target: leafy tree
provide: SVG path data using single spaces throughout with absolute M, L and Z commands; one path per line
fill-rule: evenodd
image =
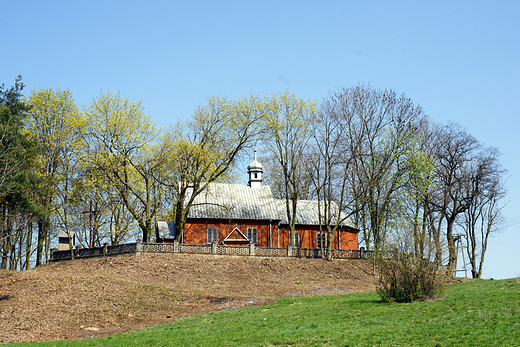
M 4 85 L 0 86 L 0 188 L 0 199 L 12 193 L 17 192 L 19 187 L 17 182 L 20 175 L 23 175 L 24 171 L 27 167 L 27 146 L 30 146 L 29 139 L 23 132 L 23 129 L 26 113 L 31 108 L 22 99 L 21 91 L 25 88 L 21 80 L 21 76 L 18 76 L 13 87 L 6 89 Z
M 20 244 L 18 250 L 22 248 L 21 243 L 26 239 L 23 233 L 23 226 L 27 216 L 33 213 L 39 213 L 38 208 L 31 200 L 31 191 L 37 180 L 30 170 L 37 152 L 36 143 L 24 129 L 26 115 L 30 108 L 23 100 L 21 93 L 24 87 L 19 75 L 13 87 L 6 89 L 3 84 L 0 88 L 0 203 L 2 208 L 0 236 L 0 250 L 2 254 L 1 267 L 6 269 L 9 255 L 10 268 L 15 270 L 17 262 L 21 260 L 21 250 L 17 260 L 16 243 Z
M 249 148 L 256 141 L 261 129 L 259 123 L 265 112 L 263 103 L 258 97 L 251 96 L 240 100 L 232 101 L 224 97 L 209 97 L 206 104 L 198 106 L 195 110 L 192 119 L 186 123 L 178 123 L 165 134 L 161 143 L 160 157 L 162 161 L 161 169 L 156 171 L 156 179 L 165 189 L 171 205 L 167 206 L 175 223 L 176 230 L 182 231 L 195 198 L 200 194 L 212 183 L 221 181 L 229 178 L 235 165 L 240 158 L 245 149 Z M 181 232 L 177 232 L 174 240 L 179 241 L 181 237 Z
M 401 181 L 402 189 L 400 194 L 396 198 L 398 206 L 395 226 L 396 234 L 393 238 L 398 242 L 405 242 L 413 245 L 412 249 L 415 257 L 421 259 L 425 258 L 430 259 L 433 249 L 431 229 L 429 228 L 428 199 L 428 194 L 432 187 L 431 177 L 434 169 L 435 163 L 432 156 L 432 145 L 428 137 L 431 132 L 430 123 L 427 119 L 423 119 L 419 124 L 414 136 L 410 138 L 409 149 L 403 158 L 402 165 L 406 170 L 402 177 Z
M 132 102 L 118 93 L 109 92 L 100 94 L 86 107 L 85 112 L 88 122 L 85 131 L 85 140 L 88 150 L 84 158 L 86 166 L 93 170 L 93 174 L 103 175 L 111 186 L 119 195 L 126 208 L 138 224 L 142 232 L 142 238 L 143 242 L 149 242 L 154 230 L 153 221 L 158 211 L 161 199 L 159 187 L 152 174 L 157 170 L 159 161 L 154 150 L 154 143 L 160 133 L 149 117 L 144 114 L 144 106 L 139 102 Z
M 311 119 L 316 113 L 316 103 L 297 98 L 294 94 L 287 91 L 278 95 L 272 95 L 267 101 L 267 112 L 264 123 L 263 143 L 276 161 L 281 180 L 279 187 L 280 197 L 285 200 L 285 206 L 290 232 L 290 246 L 295 247 L 295 229 L 297 205 L 299 199 L 306 195 L 307 187 L 305 179 L 307 172 L 304 163 L 305 152 L 311 136 Z
M 80 132 L 84 125 L 84 120 L 75 102 L 71 90 L 55 90 L 48 88 L 37 91 L 33 90 L 28 100 L 32 107 L 29 113 L 29 119 L 27 128 L 30 134 L 37 140 L 41 150 L 35 166 L 37 173 L 41 179 L 40 189 L 37 199 L 45 212 L 40 215 L 38 221 L 38 237 L 36 265 L 42 264 L 48 253 L 50 235 L 53 218 L 56 218 L 56 224 L 62 227 L 69 236 L 70 247 L 72 255 L 71 218 L 70 209 L 74 175 L 80 148 Z
M 104 175 L 100 175 L 90 168 L 84 168 L 82 164 L 79 178 L 75 183 L 75 191 L 77 195 L 74 200 L 81 203 L 76 203 L 75 208 L 75 214 L 83 217 L 76 222 L 76 230 L 81 230 L 82 232 L 79 238 L 79 242 L 88 247 L 90 243 L 90 220 L 92 220 L 92 243 L 99 246 L 106 242 L 115 245 L 133 238 L 137 238 L 140 230 L 135 220 L 126 207 L 120 195 L 110 182 Z M 92 209 L 89 207 L 92 203 Z

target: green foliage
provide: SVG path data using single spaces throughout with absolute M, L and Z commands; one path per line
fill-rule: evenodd
M 71 180 L 74 174 L 74 170 L 79 144 L 79 134 L 84 125 L 84 121 L 74 100 L 71 90 L 55 90 L 48 88 L 37 91 L 33 89 L 27 101 L 31 106 L 25 130 L 30 137 L 37 141 L 40 150 L 38 156 L 32 165 L 32 170 L 40 177 L 37 198 L 45 213 L 41 215 L 47 217 L 58 209 L 64 209 L 63 202 L 65 196 L 70 196 Z
M 70 198 L 72 194 L 72 181 L 75 174 L 79 143 L 79 133 L 85 124 L 70 90 L 54 90 L 50 88 L 38 90 L 33 90 L 27 101 L 31 105 L 25 130 L 29 136 L 37 141 L 40 149 L 38 156 L 32 165 L 32 171 L 39 177 L 39 184 L 33 198 L 38 204 L 43 212 L 38 215 L 38 237 L 36 265 L 43 264 L 47 252 L 44 248 L 49 249 L 49 235 L 55 231 L 55 225 L 62 225 L 67 232 L 71 230 L 70 211 Z
M 30 205 L 25 195 L 25 188 L 30 182 L 34 180 L 30 172 L 30 166 L 37 153 L 36 142 L 23 129 L 27 113 L 31 108 L 22 98 L 21 92 L 24 86 L 21 80 L 21 76 L 18 76 L 13 87 L 6 89 L 3 84 L 0 87 L 0 200 L 5 199 L 11 200 L 11 203 L 19 203 L 23 205 Z
M 390 302 L 411 302 L 417 300 L 432 299 L 440 290 L 442 285 L 437 274 L 437 268 L 433 263 L 426 259 L 419 258 L 411 254 L 398 251 L 393 251 L 391 259 L 381 261 L 381 274 L 378 293 L 383 301 Z
M 263 144 L 272 156 L 272 160 L 276 166 L 276 173 L 269 179 L 276 195 L 285 200 L 285 208 L 290 231 L 289 243 L 293 248 L 295 244 L 295 229 L 297 205 L 297 201 L 308 195 L 309 186 L 304 162 L 305 152 L 312 135 L 312 119 L 317 113 L 316 102 L 302 99 L 286 90 L 283 94 L 272 94 L 270 98 L 266 100 L 266 115 L 263 121 Z
M 225 97 L 209 97 L 205 105 L 199 105 L 195 110 L 191 121 L 184 123 L 178 123 L 164 134 L 160 147 L 161 168 L 160 173 L 155 178 L 165 190 L 168 211 L 162 215 L 175 220 L 176 230 L 182 230 L 193 201 L 209 184 L 229 180 L 232 176 L 234 167 L 246 149 L 250 148 L 257 139 L 261 129 L 259 124 L 265 113 L 265 106 L 262 100 L 254 96 L 250 96 L 239 100 L 230 100 Z M 176 238 L 180 239 L 181 233 L 177 233 Z
M 520 284 L 514 280 L 480 281 L 450 285 L 446 297 L 442 300 L 417 302 L 401 305 L 382 303 L 376 293 L 366 293 L 327 297 L 281 297 L 274 304 L 205 314 L 183 318 L 172 323 L 147 328 L 137 332 L 96 339 L 17 344 L 23 346 L 234 346 L 446 346 L 516 346 L 520 340 L 520 331 L 517 327 L 520 320 L 520 307 L 518 300 L 520 293 Z
M 82 159 L 86 171 L 94 174 L 89 177 L 91 186 L 100 187 L 106 185 L 108 190 L 114 191 L 119 195 L 120 200 L 136 221 L 142 231 L 142 241 L 149 242 L 153 233 L 153 220 L 157 213 L 161 200 L 158 184 L 153 178 L 153 174 L 157 171 L 159 161 L 156 157 L 155 148 L 155 141 L 160 132 L 150 118 L 144 114 L 144 107 L 141 102 L 133 102 L 119 93 L 107 92 L 95 97 L 85 109 L 85 115 L 88 121 L 84 137 L 87 152 Z
M 6 89 L 3 84 L 0 88 L 0 202 L 2 215 L 0 235 L 1 268 L 6 268 L 9 261 L 9 269 L 15 269 L 25 267 L 22 263 L 22 258 L 28 265 L 30 256 L 30 246 L 23 250 L 26 256 L 22 257 L 22 249 L 26 239 L 30 245 L 30 236 L 24 233 L 25 224 L 34 214 L 40 215 L 44 212 L 34 201 L 33 197 L 37 192 L 38 179 L 33 169 L 39 150 L 36 140 L 26 131 L 25 126 L 28 112 L 31 108 L 23 98 L 21 92 L 24 86 L 19 75 L 13 87 Z

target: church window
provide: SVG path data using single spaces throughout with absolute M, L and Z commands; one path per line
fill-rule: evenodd
M 256 227 L 248 227 L 247 230 L 247 237 L 250 241 L 250 243 L 257 244 L 257 237 L 258 232 Z
M 323 248 L 326 248 L 327 242 L 326 237 L 326 233 L 322 232 L 322 233 L 317 232 L 319 233 L 316 233 L 316 248 L 321 249 L 321 245 L 323 245 Z
M 207 243 L 209 244 L 214 242 L 218 243 L 218 228 L 216 227 L 208 227 L 207 230 Z

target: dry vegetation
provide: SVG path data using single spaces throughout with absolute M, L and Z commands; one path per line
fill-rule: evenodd
M 276 296 L 293 295 L 307 296 L 343 294 L 374 290 L 377 281 L 372 274 L 372 263 L 358 260 L 340 261 L 326 261 L 319 259 L 223 257 L 188 255 L 157 254 L 139 256 L 86 259 L 49 264 L 24 272 L 0 271 L 0 341 L 5 342 L 90 338 L 131 331 L 149 325 L 164 323 L 194 314 L 267 303 L 276 300 Z

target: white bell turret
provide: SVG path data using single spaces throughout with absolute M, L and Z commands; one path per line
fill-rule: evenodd
M 262 180 L 263 166 L 257 161 L 256 152 L 256 148 L 254 151 L 254 159 L 252 163 L 248 165 L 249 182 L 248 183 L 250 187 L 256 189 L 256 188 L 260 188 L 262 184 Z

